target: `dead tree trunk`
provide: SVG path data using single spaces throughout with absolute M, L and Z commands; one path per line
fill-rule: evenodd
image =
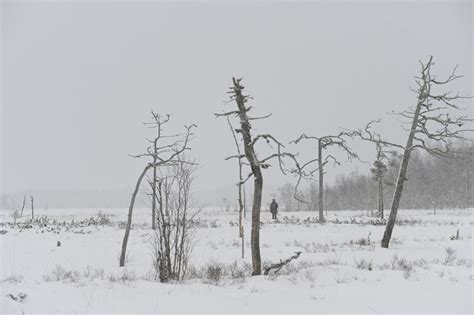
M 321 137 L 318 141 L 318 161 L 319 181 L 319 197 L 318 201 L 319 207 L 319 221 L 322 222 L 325 220 L 323 210 L 324 212 L 324 181 L 323 183 L 324 174 L 323 163 L 322 150 Z
M 250 133 L 251 126 L 247 114 L 247 110 L 245 106 L 245 101 L 239 81 L 233 78 L 235 97 L 239 112 L 241 130 L 244 143 L 244 152 L 246 157 L 249 162 L 254 178 L 254 190 L 252 210 L 251 246 L 252 255 L 253 275 L 261 275 L 261 264 L 260 243 L 259 239 L 260 233 L 260 215 L 262 199 L 263 181 L 263 177 L 259 161 L 256 155 L 252 141 L 251 131 Z
M 384 217 L 384 204 L 383 197 L 384 199 L 383 184 L 383 178 L 380 177 L 378 180 L 378 210 L 382 220 Z
M 418 99 L 413 118 L 407 142 L 404 151 L 401 164 L 399 170 L 392 202 L 390 214 L 388 219 L 383 237 L 381 242 L 382 248 L 388 248 L 395 223 L 399 205 L 403 189 L 407 171 L 414 138 L 416 132 L 422 104 L 426 101 L 428 93 L 427 88 L 427 81 L 423 79 L 423 84 L 420 88 L 420 92 L 418 95 Z
M 156 140 L 154 146 L 153 165 L 154 163 L 153 170 L 152 187 L 152 229 L 155 230 L 156 228 L 156 204 L 157 194 L 156 190 L 157 188 L 157 153 Z
M 32 220 L 34 220 L 34 197 L 32 196 L 30 197 L 31 203 L 31 210 Z
M 26 203 L 26 195 L 24 195 L 22 206 L 20 214 L 20 217 L 22 217 L 23 213 Z
M 358 155 L 350 148 L 345 138 L 349 138 L 353 137 L 353 133 L 343 131 L 336 135 L 329 135 L 321 137 L 308 136 L 304 133 L 297 139 L 290 142 L 297 144 L 303 139 L 310 140 L 316 140 L 317 142 L 318 157 L 305 163 L 300 169 L 299 174 L 305 173 L 305 177 L 312 177 L 317 170 L 319 174 L 319 192 L 318 196 L 319 216 L 319 222 L 325 222 L 324 213 L 324 169 L 331 159 L 335 165 L 340 165 L 340 162 L 331 154 L 324 156 L 323 151 L 331 146 L 336 146 L 347 154 L 348 160 L 352 160 L 354 158 L 358 159 Z M 309 172 L 304 172 L 304 168 L 308 167 L 317 161 L 318 168 Z M 295 199 L 301 202 L 311 203 L 303 200 L 296 195 L 301 178 L 301 175 L 295 188 Z M 327 208 L 326 213 L 327 215 Z
M 395 189 L 392 201 L 391 210 L 387 223 L 386 227 L 382 241 L 382 248 L 388 248 L 396 218 L 397 213 L 403 189 L 404 183 L 407 180 L 406 177 L 411 150 L 409 149 L 405 149 L 399 171 L 398 175 Z M 414 119 L 414 125 L 412 125 L 412 130 L 408 139 L 406 148 L 411 148 L 413 143 L 414 133 L 416 121 Z M 421 109 L 418 106 L 415 114 L 417 118 Z
M 151 166 L 152 165 L 147 165 L 142 172 L 139 177 L 135 186 L 135 190 L 133 191 L 129 207 L 129 210 L 127 219 L 126 228 L 122 244 L 120 259 L 119 266 L 123 267 L 125 263 L 127 245 L 131 227 L 132 221 L 132 216 L 135 200 L 139 190 L 141 182 L 142 182 L 144 176 Z
M 382 247 L 388 248 L 395 223 L 405 181 L 411 152 L 416 149 L 421 149 L 433 155 L 453 157 L 451 150 L 450 140 L 459 139 L 465 139 L 463 132 L 472 132 L 472 129 L 462 129 L 462 126 L 473 121 L 465 116 L 454 117 L 453 112 L 460 109 L 454 102 L 459 99 L 464 97 L 448 92 L 437 94 L 433 94 L 432 87 L 441 87 L 461 77 L 455 74 L 456 68 L 446 80 L 442 81 L 438 80 L 436 76 L 431 74 L 431 68 L 433 64 L 433 56 L 429 60 L 426 64 L 421 63 L 421 72 L 419 77 L 415 77 L 418 88 L 414 91 L 418 94 L 415 110 L 410 110 L 397 113 L 400 115 L 411 120 L 411 126 L 408 137 L 398 175 L 392 201 L 391 210 L 382 241 Z M 432 141 L 435 145 L 430 145 Z
M 215 115 L 218 117 L 223 116 L 235 116 L 239 117 L 240 123 L 240 128 L 234 131 L 242 135 L 244 154 L 226 158 L 246 158 L 250 167 L 251 171 L 247 178 L 239 182 L 243 184 L 250 178 L 254 176 L 254 189 L 252 211 L 251 245 L 253 270 L 252 275 L 261 275 L 262 271 L 259 241 L 260 231 L 260 216 L 262 200 L 263 180 L 262 170 L 272 166 L 267 162 L 274 158 L 278 159 L 280 169 L 284 175 L 289 170 L 285 170 L 282 160 L 282 157 L 292 158 L 298 169 L 289 171 L 295 173 L 301 170 L 297 162 L 294 154 L 280 151 L 285 147 L 270 134 L 263 134 L 252 137 L 251 132 L 251 125 L 250 121 L 269 117 L 270 115 L 259 117 L 250 117 L 246 114 L 253 108 L 244 104 L 249 100 L 249 96 L 242 93 L 243 87 L 240 83 L 241 79 L 237 79 L 233 78 L 233 86 L 230 88 L 231 100 L 236 102 L 237 106 L 237 110 Z M 272 141 L 277 147 L 277 152 L 265 158 L 259 160 L 256 153 L 255 148 L 256 143 L 263 138 L 269 145 Z

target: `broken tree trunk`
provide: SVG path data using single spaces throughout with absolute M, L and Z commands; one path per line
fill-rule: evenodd
M 262 199 L 263 181 L 263 177 L 260 164 L 255 152 L 250 131 L 251 127 L 247 114 L 248 109 L 245 106 L 245 100 L 242 94 L 242 88 L 239 81 L 233 78 L 235 98 L 239 111 L 238 115 L 240 119 L 241 128 L 244 144 L 244 153 L 250 164 L 254 179 L 254 190 L 252 212 L 251 244 L 253 272 L 253 275 L 261 275 L 261 258 L 259 242 L 260 230 L 260 215 Z

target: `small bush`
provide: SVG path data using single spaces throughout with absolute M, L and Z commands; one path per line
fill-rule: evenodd
M 347 277 L 343 276 L 338 273 L 337 273 L 335 277 L 334 278 L 337 284 L 344 284 L 349 282 L 349 279 Z
M 48 275 L 44 275 L 43 278 L 46 282 L 53 282 L 64 281 L 77 282 L 82 279 L 81 274 L 77 271 L 71 270 L 67 270 L 63 267 L 60 265 L 56 265 L 52 272 Z
M 240 267 L 236 260 L 235 262 L 230 265 L 230 277 L 233 279 L 244 279 L 252 273 L 252 268 L 250 264 L 246 262 L 241 266 Z
M 355 244 L 361 246 L 367 246 L 371 244 L 370 240 L 370 236 L 371 234 L 370 232 L 367 238 L 360 238 L 359 240 L 353 241 L 351 239 L 350 244 Z
M 359 261 L 357 261 L 354 257 L 354 259 L 356 266 L 357 269 L 366 270 L 372 271 L 373 270 L 373 266 L 372 261 L 374 260 L 367 261 L 369 260 L 364 259 L 364 258 Z
M 107 214 L 101 211 L 99 211 L 96 216 L 97 216 L 96 223 L 97 221 L 97 225 L 109 225 L 111 224 L 110 215 Z
M 211 263 L 207 266 L 206 273 L 206 278 L 216 284 L 218 284 L 222 279 L 224 275 L 223 265 L 216 263 Z
M 111 273 L 109 275 L 108 280 L 113 283 L 118 282 L 128 282 L 137 280 L 137 277 L 135 273 L 134 272 L 130 272 L 126 269 L 125 268 L 122 272 L 122 274 L 118 275 Z
M 9 276 L 7 276 L 5 277 L 0 280 L 0 283 L 9 282 L 7 283 L 12 283 L 16 284 L 22 282 L 24 278 L 22 275 L 13 274 Z
M 392 270 L 402 270 L 403 272 L 404 278 L 406 279 L 410 278 L 412 274 L 414 271 L 414 267 L 425 267 L 427 263 L 426 260 L 422 259 L 411 261 L 408 260 L 404 258 L 400 258 L 396 255 L 394 255 L 391 261 L 390 266 Z
M 50 273 L 43 276 L 44 281 L 49 282 L 68 281 L 73 283 L 77 283 L 86 280 L 91 281 L 95 279 L 104 279 L 104 269 L 102 268 L 97 269 L 93 269 L 88 265 L 82 273 L 78 271 L 74 270 L 67 270 L 60 265 L 56 265 L 54 269 Z
M 444 265 L 446 265 L 446 266 L 451 263 L 456 259 L 456 252 L 453 248 L 449 247 L 447 247 L 446 249 L 445 247 L 446 255 L 444 261 Z
M 10 215 L 13 219 L 13 224 L 16 224 L 17 219 L 20 218 L 20 212 L 17 210 L 15 210 L 11 212 Z

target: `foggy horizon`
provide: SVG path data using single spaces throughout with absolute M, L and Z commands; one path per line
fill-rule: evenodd
M 0 193 L 14 195 L 30 191 L 127 191 L 126 200 L 147 160 L 133 159 L 129 155 L 144 152 L 147 145 L 145 138 L 153 136 L 143 123 L 149 120 L 150 109 L 162 114 L 173 113 L 169 128 L 170 133 L 181 131 L 184 125 L 197 124 L 189 155 L 197 159 L 200 165 L 194 191 L 206 202 L 217 192 L 227 199 L 237 180 L 237 164 L 223 159 L 236 153 L 233 141 L 225 120 L 215 118 L 213 114 L 234 109 L 235 103 L 224 105 L 232 77 L 242 77 L 256 115 L 273 114 L 269 119 L 255 122 L 255 132 L 270 133 L 286 145 L 303 133 L 318 136 L 337 133 L 343 128 L 354 129 L 363 127 L 368 121 L 383 117 L 383 136 L 404 143 L 406 135 L 387 113 L 393 110 L 402 110 L 415 102 L 415 95 L 408 89 L 419 69 L 418 61 L 434 56 L 436 73 L 444 76 L 457 64 L 463 78 L 452 85 L 452 89 L 472 96 L 472 3 L 468 1 L 436 2 L 359 2 L 326 1 L 304 2 L 151 2 L 129 3 L 105 2 L 25 2 L 3 1 L 2 6 L 2 141 Z M 286 182 L 295 183 L 295 177 L 279 175 L 278 166 L 265 171 L 265 192 L 267 196 Z M 356 169 L 368 173 L 368 164 L 353 162 L 327 171 L 327 182 L 331 183 L 336 176 Z M 372 161 L 375 154 L 371 145 L 356 143 L 361 159 Z M 309 143 L 302 155 L 317 154 Z M 434 23 L 427 25 L 420 15 L 429 16 Z M 472 117 L 472 102 L 465 102 L 468 112 Z M 288 150 L 298 152 L 303 148 L 289 145 Z

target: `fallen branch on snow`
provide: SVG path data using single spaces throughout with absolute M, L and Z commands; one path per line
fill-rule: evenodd
M 272 269 L 275 269 L 275 272 L 273 273 L 277 273 L 281 268 L 289 263 L 294 259 L 300 258 L 299 257 L 302 252 L 300 251 L 294 253 L 296 254 L 287 259 L 283 261 L 280 261 L 280 263 L 272 264 L 269 266 L 264 266 L 264 275 L 268 275 Z

